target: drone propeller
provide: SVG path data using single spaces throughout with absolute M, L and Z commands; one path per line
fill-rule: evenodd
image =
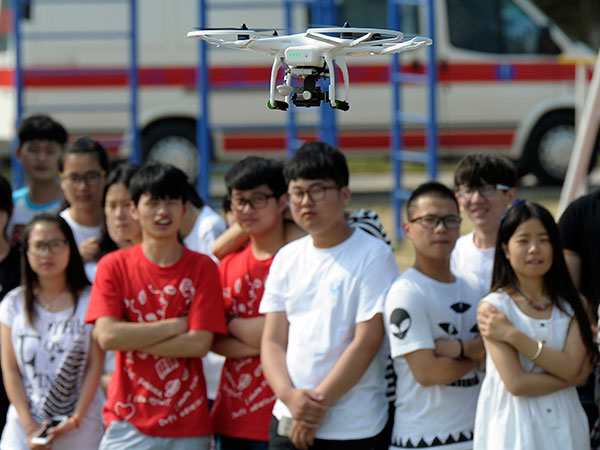
M 432 45 L 433 41 L 429 38 L 417 36 L 407 41 L 386 47 L 380 54 L 398 53 L 411 50 L 415 50 L 423 46 Z

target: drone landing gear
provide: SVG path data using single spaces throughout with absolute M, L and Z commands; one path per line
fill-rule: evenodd
M 350 108 L 349 103 L 345 101 L 337 100 L 335 100 L 329 103 L 333 109 L 338 109 L 344 111 L 348 111 Z
M 269 100 L 267 103 L 268 108 L 271 110 L 278 110 L 287 111 L 289 106 L 289 104 L 288 103 L 283 101 L 275 100 L 273 105 Z

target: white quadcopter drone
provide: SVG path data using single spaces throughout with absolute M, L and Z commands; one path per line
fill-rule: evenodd
M 345 61 L 346 57 L 399 53 L 416 49 L 433 44 L 431 39 L 417 36 L 402 43 L 403 35 L 400 31 L 371 28 L 354 28 L 346 24 L 342 27 L 309 28 L 303 33 L 281 36 L 275 30 L 248 29 L 244 23 L 241 28 L 196 29 L 187 33 L 187 37 L 199 38 L 218 47 L 258 52 L 274 57 L 270 82 L 270 95 L 267 103 L 268 109 L 288 110 L 290 100 L 297 106 L 320 106 L 321 102 L 329 102 L 332 108 L 346 111 L 350 108 L 348 102 L 349 86 L 348 70 Z M 344 82 L 344 94 L 342 98 L 336 97 L 335 63 L 341 70 Z M 329 93 L 324 92 L 317 84 L 318 79 L 330 78 Z M 285 84 L 276 86 L 278 70 L 285 65 Z M 292 86 L 292 77 L 304 80 L 302 86 Z M 278 93 L 285 101 L 274 99 Z

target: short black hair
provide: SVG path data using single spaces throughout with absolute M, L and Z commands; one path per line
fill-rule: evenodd
M 100 142 L 88 136 L 83 136 L 71 143 L 63 154 L 59 162 L 59 169 L 62 173 L 64 169 L 64 163 L 69 154 L 89 154 L 95 157 L 103 170 L 107 173 L 109 172 L 110 168 L 109 158 L 105 148 Z
M 287 189 L 287 185 L 283 173 L 283 164 L 276 160 L 255 156 L 249 156 L 234 164 L 228 171 L 225 176 L 225 182 L 227 189 L 228 195 L 231 196 L 233 189 L 240 190 L 249 190 L 266 184 L 277 198 L 286 193 Z
M 457 211 L 459 210 L 458 203 L 454 194 L 453 191 L 441 183 L 435 181 L 431 181 L 422 184 L 415 189 L 411 194 L 406 204 L 406 212 L 408 220 L 412 219 L 414 209 L 414 205 L 417 200 L 422 197 L 431 197 L 451 200 L 456 206 Z
M 142 194 L 149 194 L 152 198 L 159 199 L 180 199 L 185 203 L 188 199 L 188 182 L 185 173 L 181 170 L 169 164 L 154 162 L 142 166 L 133 176 L 130 181 L 129 186 L 132 201 L 137 205 Z
M 300 178 L 309 179 L 330 179 L 334 181 L 337 187 L 343 187 L 348 186 L 349 178 L 349 171 L 345 156 L 339 150 L 328 144 L 321 142 L 309 142 L 302 145 L 285 165 L 284 172 L 286 183 Z
M 199 209 L 203 208 L 204 207 L 206 203 L 200 195 L 197 190 L 194 184 L 188 180 L 188 201 L 195 207 Z
M 480 187 L 485 184 L 495 185 L 500 184 L 510 187 L 515 187 L 517 183 L 517 171 L 513 162 L 509 159 L 503 156 L 488 154 L 474 154 L 463 157 L 459 162 L 455 171 L 454 177 L 454 181 L 456 188 L 462 185 L 466 185 L 470 187 Z
M 23 146 L 26 142 L 34 140 L 45 140 L 59 143 L 63 147 L 68 139 L 68 134 L 65 128 L 58 122 L 47 115 L 38 114 L 30 116 L 23 120 L 20 125 L 17 132 L 19 140 L 19 145 Z

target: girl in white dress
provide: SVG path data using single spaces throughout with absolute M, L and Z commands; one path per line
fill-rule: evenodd
M 547 450 L 584 450 L 590 447 L 588 423 L 574 386 L 585 380 L 598 356 L 598 351 L 594 344 L 591 329 L 581 300 L 570 278 L 564 259 L 558 228 L 549 212 L 537 204 L 521 201 L 508 210 L 500 225 L 496 248 L 491 293 L 481 300 L 478 311 L 479 328 L 487 349 L 486 374 L 479 396 L 476 415 L 474 449 Z
M 101 413 L 103 399 L 98 387 L 103 361 L 103 353 L 91 335 L 92 326 L 84 322 L 90 291 L 89 285 L 73 235 L 65 220 L 58 215 L 45 213 L 35 216 L 25 229 L 23 236 L 23 251 L 24 269 L 22 285 L 8 293 L 0 305 L 1 339 L 1 361 L 5 390 L 11 403 L 0 443 L 1 450 L 45 449 L 66 450 L 97 449 L 103 433 Z M 54 438 L 48 446 L 35 444 L 31 440 L 44 424 L 56 416 L 68 417 L 47 432 Z

